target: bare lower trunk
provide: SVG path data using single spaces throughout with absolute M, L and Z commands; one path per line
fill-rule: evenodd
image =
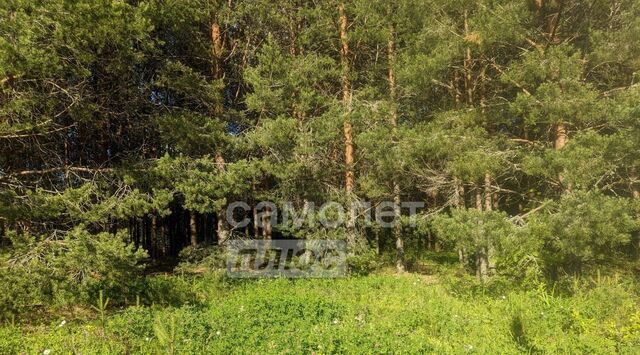
M 190 224 L 189 222 L 190 230 L 190 240 L 191 246 L 195 247 L 198 245 L 197 234 L 197 219 L 196 214 L 193 210 L 190 213 Z
M 475 188 L 475 208 L 479 210 L 482 210 L 482 194 L 479 186 L 478 186 L 474 184 Z
M 556 125 L 555 137 L 554 146 L 555 150 L 561 150 L 566 144 L 568 140 L 567 134 L 566 127 L 564 123 L 560 123 Z
M 456 177 L 454 177 L 454 205 L 456 209 L 462 209 L 466 208 L 465 197 L 465 191 L 464 184 Z M 465 247 L 459 247 L 458 250 L 459 261 L 462 267 L 466 267 L 467 263 L 467 253 Z
M 4 247 L 5 243 L 6 230 L 6 226 L 5 219 L 1 217 L 0 218 L 0 247 Z
M 217 222 L 216 231 L 218 239 L 218 244 L 223 244 L 228 240 L 230 236 L 230 232 L 226 222 L 226 216 L 224 211 L 219 211 L 217 214 Z
M 458 249 L 458 253 L 459 261 L 462 267 L 466 267 L 467 265 L 467 255 L 466 248 L 463 247 Z
M 255 206 L 252 207 L 253 224 L 254 232 L 254 236 L 257 240 L 260 234 L 260 227 L 261 221 L 259 221 L 258 212 Z
M 269 207 L 265 207 L 265 208 L 262 214 L 262 230 L 263 238 L 267 240 L 270 240 L 272 236 L 271 214 L 271 210 Z
M 453 204 L 455 208 L 466 208 L 465 195 L 465 191 L 464 184 L 456 177 L 454 177 L 453 180 L 454 187 L 454 191 Z
M 476 261 L 477 265 L 477 276 L 481 281 L 485 281 L 488 277 L 489 265 L 487 248 L 482 247 L 478 252 Z
M 490 172 L 485 174 L 484 182 L 484 186 L 485 210 L 490 211 L 492 210 L 492 203 L 491 182 L 491 176 Z
M 404 242 L 402 236 L 402 226 L 400 220 L 401 215 L 400 194 L 399 188 L 397 184 L 395 184 L 394 193 L 394 217 L 395 221 L 394 226 L 394 234 L 396 242 L 396 266 L 397 272 L 401 273 L 405 271 L 404 248 Z
M 157 258 L 158 256 L 158 239 L 157 218 L 155 215 L 151 217 L 151 254 L 152 258 Z
M 217 224 L 216 231 L 218 239 L 218 244 L 222 244 L 228 240 L 230 233 L 228 225 L 226 219 L 226 212 L 224 208 L 220 209 L 222 210 L 216 212 L 217 220 Z M 216 166 L 220 173 L 222 174 L 226 173 L 226 163 L 224 157 L 217 151 L 215 159 Z
M 353 168 L 354 164 L 354 158 L 353 137 L 352 126 L 350 122 L 345 121 L 343 124 L 343 130 L 345 146 L 345 191 L 348 197 L 353 194 L 354 186 L 354 172 Z

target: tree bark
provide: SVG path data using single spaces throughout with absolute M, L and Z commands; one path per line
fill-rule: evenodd
M 554 149 L 557 150 L 561 150 L 566 144 L 568 140 L 568 138 L 565 124 L 564 123 L 560 123 L 556 125 L 555 134 Z
M 555 128 L 554 150 L 559 151 L 564 148 L 568 141 L 568 138 L 565 123 L 558 123 Z M 558 174 L 558 179 L 561 184 L 565 183 L 564 182 L 564 175 L 562 172 Z M 571 190 L 571 186 L 566 186 L 564 190 L 567 192 Z
M 193 210 L 190 213 L 190 243 L 192 247 L 196 247 L 198 245 L 197 234 L 197 225 L 196 214 Z
M 476 256 L 477 275 L 478 279 L 484 282 L 488 277 L 489 265 L 487 247 L 481 247 Z
M 341 74 L 341 79 L 342 101 L 345 111 L 345 118 L 343 122 L 344 149 L 345 163 L 345 193 L 347 197 L 349 211 L 352 211 L 354 184 L 354 154 L 352 126 L 350 120 L 351 98 L 349 75 L 349 63 L 348 59 L 349 53 L 349 48 L 347 36 L 348 22 L 344 4 L 340 3 L 338 7 L 339 13 L 340 56 L 342 69 Z M 347 223 L 347 242 L 352 249 L 356 243 L 355 222 L 355 217 L 353 213 L 349 213 L 349 219 Z
M 214 16 L 211 26 L 212 56 L 212 74 L 214 80 L 223 80 L 224 76 L 223 59 L 223 45 L 222 32 L 217 18 Z M 223 207 L 220 211 L 216 211 L 217 222 L 216 231 L 218 242 L 218 244 L 224 244 L 229 237 L 230 233 L 226 220 L 226 215 L 225 210 Z M 215 155 L 215 163 L 220 173 L 224 174 L 226 170 L 225 160 L 221 152 L 221 148 L 217 147 Z M 217 104 L 215 110 L 215 114 L 219 115 L 223 113 L 223 104 Z
M 223 208 L 216 212 L 217 222 L 217 226 L 216 231 L 219 245 L 224 244 L 228 240 L 230 236 L 230 231 L 226 219 L 226 213 L 225 208 Z M 226 173 L 226 164 L 223 156 L 218 151 L 215 158 L 217 168 L 220 172 L 222 174 Z
M 491 174 L 487 172 L 486 174 L 485 172 L 484 183 L 484 196 L 485 210 L 487 211 L 491 211 L 492 209 L 492 202 L 491 181 Z
M 270 207 L 266 206 L 265 205 L 262 215 L 262 229 L 263 239 L 268 240 L 272 239 L 272 234 L 271 215 L 271 211 Z
M 472 64 L 471 46 L 467 45 L 465 51 L 465 58 L 463 62 L 463 66 L 465 71 L 465 78 L 464 82 L 465 86 L 465 90 L 467 95 L 467 102 L 471 107 L 473 104 L 473 95 L 472 72 L 471 68 Z M 464 16 L 464 31 L 465 39 L 469 34 L 468 13 L 465 9 Z
M 214 16 L 211 26 L 212 55 L 213 63 L 213 68 L 212 72 L 214 79 L 222 79 L 224 74 L 222 57 L 223 45 L 221 29 L 217 20 Z
M 158 257 L 158 243 L 157 222 L 157 218 L 154 214 L 151 217 L 151 255 L 154 259 Z
M 392 144 L 396 144 L 398 140 L 397 128 L 398 122 L 396 100 L 396 82 L 394 69 L 396 54 L 395 31 L 395 27 L 392 23 L 390 27 L 390 36 L 388 42 L 388 73 L 389 95 L 391 105 L 390 116 L 390 122 L 392 130 Z M 394 214 L 394 235 L 396 242 L 396 268 L 398 273 L 405 272 L 404 247 L 404 242 L 402 236 L 402 226 L 400 222 L 401 214 L 401 205 L 400 186 L 397 181 L 397 177 L 394 177 L 393 186 Z
M 351 194 L 354 186 L 354 175 L 353 168 L 354 156 L 352 130 L 351 123 L 349 117 L 351 102 L 351 98 L 349 76 L 349 64 L 348 60 L 349 52 L 349 48 L 347 36 L 348 24 L 348 19 L 345 10 L 344 4 L 340 3 L 339 8 L 340 38 L 341 45 L 340 56 L 342 68 L 341 77 L 342 101 L 346 111 L 346 116 L 343 125 L 343 130 L 345 146 L 345 165 L 346 171 L 345 182 L 345 186 L 347 194 Z
M 465 191 L 464 186 L 458 178 L 454 176 L 454 205 L 456 209 L 462 209 L 466 208 L 465 197 Z M 462 267 L 466 267 L 467 263 L 467 253 L 465 247 L 459 247 L 458 250 L 459 261 Z

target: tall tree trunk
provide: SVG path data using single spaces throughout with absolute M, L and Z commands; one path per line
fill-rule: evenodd
M 392 23 L 390 27 L 390 36 L 388 42 L 388 74 L 389 94 L 391 106 L 390 118 L 390 122 L 392 130 L 392 143 L 397 145 L 398 139 L 398 134 L 397 129 L 398 123 L 396 93 L 396 82 L 394 69 L 396 54 L 395 31 L 395 27 Z M 401 214 L 401 205 L 400 186 L 394 176 L 393 187 L 394 215 L 395 224 L 394 225 L 394 235 L 396 243 L 396 266 L 397 272 L 401 273 L 405 271 L 404 248 L 404 242 L 402 236 L 402 226 L 400 222 Z
M 343 125 L 345 164 L 345 192 L 347 197 L 349 214 L 349 220 L 347 224 L 347 242 L 353 248 L 356 244 L 355 221 L 355 217 L 351 211 L 353 210 L 352 205 L 354 200 L 353 196 L 354 186 L 354 154 L 352 126 L 350 120 L 351 98 L 349 75 L 349 48 L 347 36 L 348 22 L 344 4 L 340 3 L 338 8 L 339 12 L 340 55 L 341 63 L 342 67 L 341 78 L 342 102 L 345 110 L 345 117 Z
M 212 74 L 214 80 L 224 80 L 223 43 L 222 32 L 217 18 L 214 17 L 211 26 L 212 56 L 213 69 Z M 224 244 L 229 237 L 230 233 L 226 220 L 225 208 L 220 209 L 222 210 L 216 211 L 217 223 L 216 229 L 218 244 Z M 215 154 L 215 162 L 218 169 L 221 174 L 224 174 L 226 170 L 225 165 L 225 160 L 221 152 L 221 147 L 217 147 Z M 216 115 L 220 115 L 224 112 L 222 104 L 217 104 L 215 110 Z
M 472 71 L 472 62 L 471 47 L 467 44 L 465 51 L 465 58 L 463 62 L 463 66 L 465 71 L 465 78 L 464 83 L 467 96 L 467 102 L 471 107 L 473 104 L 473 94 Z M 464 34 L 466 39 L 470 34 L 469 30 L 468 17 L 468 13 L 465 9 L 464 16 Z

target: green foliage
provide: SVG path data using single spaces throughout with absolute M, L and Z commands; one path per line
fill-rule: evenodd
M 611 291 L 580 281 L 596 275 L 634 274 L 639 268 L 640 144 L 640 4 L 636 1 L 575 1 L 353 0 L 339 3 L 332 0 L 298 1 L 245 0 L 205 1 L 12 0 L 0 2 L 0 231 L 0 317 L 37 316 L 37 311 L 98 303 L 102 343 L 85 334 L 97 335 L 94 324 L 58 329 L 52 334 L 37 329 L 27 344 L 16 341 L 21 327 L 1 328 L 8 336 L 0 352 L 42 352 L 45 348 L 58 352 L 237 352 L 244 341 L 255 352 L 527 352 L 631 352 L 638 340 L 638 313 L 630 301 L 630 291 L 611 281 Z M 381 249 L 383 256 L 361 245 L 350 245 L 349 270 L 354 275 L 369 274 L 395 258 L 395 240 L 403 237 L 408 270 L 440 274 L 445 287 L 428 288 L 414 275 L 392 280 L 378 277 L 327 281 L 237 282 L 221 278 L 223 247 L 186 247 L 195 222 L 195 241 L 224 240 L 230 231 L 221 219 L 229 202 L 287 201 L 299 211 L 310 203 L 368 201 L 373 205 L 389 200 L 426 202 L 416 229 L 403 211 L 401 234 L 357 222 L 357 234 Z M 351 228 L 332 229 L 316 224 L 274 226 L 272 237 L 351 240 Z M 141 248 L 150 249 L 152 271 L 179 259 L 178 276 L 143 277 L 147 260 Z M 114 307 L 133 301 L 175 308 L 133 308 L 108 315 L 106 295 Z M 492 298 L 522 288 L 513 300 Z M 261 231 L 233 229 L 232 238 Z M 353 191 L 346 190 L 345 175 L 355 178 Z M 607 294 L 623 302 L 604 307 Z M 574 296 L 565 298 L 547 290 L 554 287 Z M 352 147 L 354 166 L 345 163 Z M 194 276 L 215 269 L 215 276 Z M 481 281 L 468 275 L 473 267 Z M 126 323 L 128 315 L 142 324 Z
M 4 289 L 1 306 L 2 312 L 5 317 L 11 312 L 20 312 L 46 304 L 67 305 L 78 303 L 90 304 L 103 291 L 112 296 L 115 303 L 122 303 L 126 298 L 133 299 L 142 289 L 142 281 L 141 272 L 144 267 L 141 263 L 146 257 L 146 252 L 124 242 L 125 233 L 112 234 L 104 233 L 93 235 L 80 228 L 76 228 L 62 239 L 48 238 L 40 242 L 35 237 L 14 235 L 12 239 L 14 247 L 11 253 L 2 256 L 1 280 Z
M 603 277 L 579 288 L 580 292 L 570 296 L 560 296 L 544 289 L 490 294 L 474 293 L 472 298 L 465 295 L 473 286 L 459 286 L 460 294 L 450 292 L 447 285 L 435 284 L 417 275 L 393 276 L 372 275 L 367 277 L 329 280 L 258 280 L 226 285 L 224 292 L 208 294 L 204 305 L 183 305 L 179 307 L 131 307 L 107 317 L 104 337 L 95 321 L 71 321 L 61 327 L 60 322 L 24 329 L 9 325 L 0 327 L 0 351 L 4 353 L 19 351 L 40 352 L 46 348 L 58 353 L 71 349 L 84 352 L 181 353 L 259 352 L 266 353 L 299 352 L 356 353 L 375 349 L 379 352 L 414 351 L 448 353 L 480 352 L 619 353 L 632 353 L 640 345 L 637 294 L 631 290 L 634 286 L 620 279 Z
M 197 270 L 203 268 L 208 271 L 220 270 L 226 268 L 226 254 L 224 249 L 218 246 L 202 247 L 193 247 L 189 246 L 181 250 L 179 257 L 181 262 L 176 271 L 181 271 Z
M 451 211 L 451 216 L 441 215 L 436 218 L 433 222 L 434 228 L 440 237 L 446 241 L 452 243 L 458 249 L 465 249 L 472 252 L 476 252 L 484 248 L 497 248 L 501 246 L 505 240 L 512 236 L 515 231 L 515 226 L 506 218 L 506 214 L 501 212 L 489 211 L 483 211 L 475 209 L 455 209 Z
M 560 269 L 572 274 L 617 263 L 622 263 L 625 258 L 623 247 L 629 244 L 633 232 L 638 230 L 639 226 L 637 218 L 634 214 L 630 201 L 626 199 L 610 197 L 597 193 L 574 192 L 563 196 L 561 200 L 549 207 L 549 213 L 539 214 L 530 222 L 528 232 L 532 238 L 538 238 L 544 242 L 544 247 L 541 255 L 547 267 L 556 271 Z
M 366 251 L 358 253 L 354 255 L 349 255 L 347 258 L 347 265 L 349 273 L 355 275 L 366 275 L 378 269 L 381 265 L 380 259 L 377 253 L 374 249 L 367 249 Z

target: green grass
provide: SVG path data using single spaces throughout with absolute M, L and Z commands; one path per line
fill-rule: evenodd
M 48 348 L 51 354 L 70 353 L 292 353 L 416 353 L 425 352 L 448 353 L 635 353 L 640 347 L 640 308 L 635 294 L 617 283 L 604 281 L 590 290 L 570 296 L 554 296 L 543 290 L 491 295 L 480 293 L 453 292 L 449 286 L 420 275 L 408 274 L 403 276 L 377 275 L 341 279 L 271 280 L 231 281 L 212 275 L 194 277 L 156 276 L 154 282 L 161 289 L 173 288 L 174 295 L 168 294 L 162 305 L 134 306 L 109 312 L 103 326 L 98 316 L 65 319 L 66 323 L 61 326 L 62 318 L 40 325 L 6 325 L 0 328 L 0 353 L 41 353 Z M 190 296 L 176 299 L 177 292 Z

